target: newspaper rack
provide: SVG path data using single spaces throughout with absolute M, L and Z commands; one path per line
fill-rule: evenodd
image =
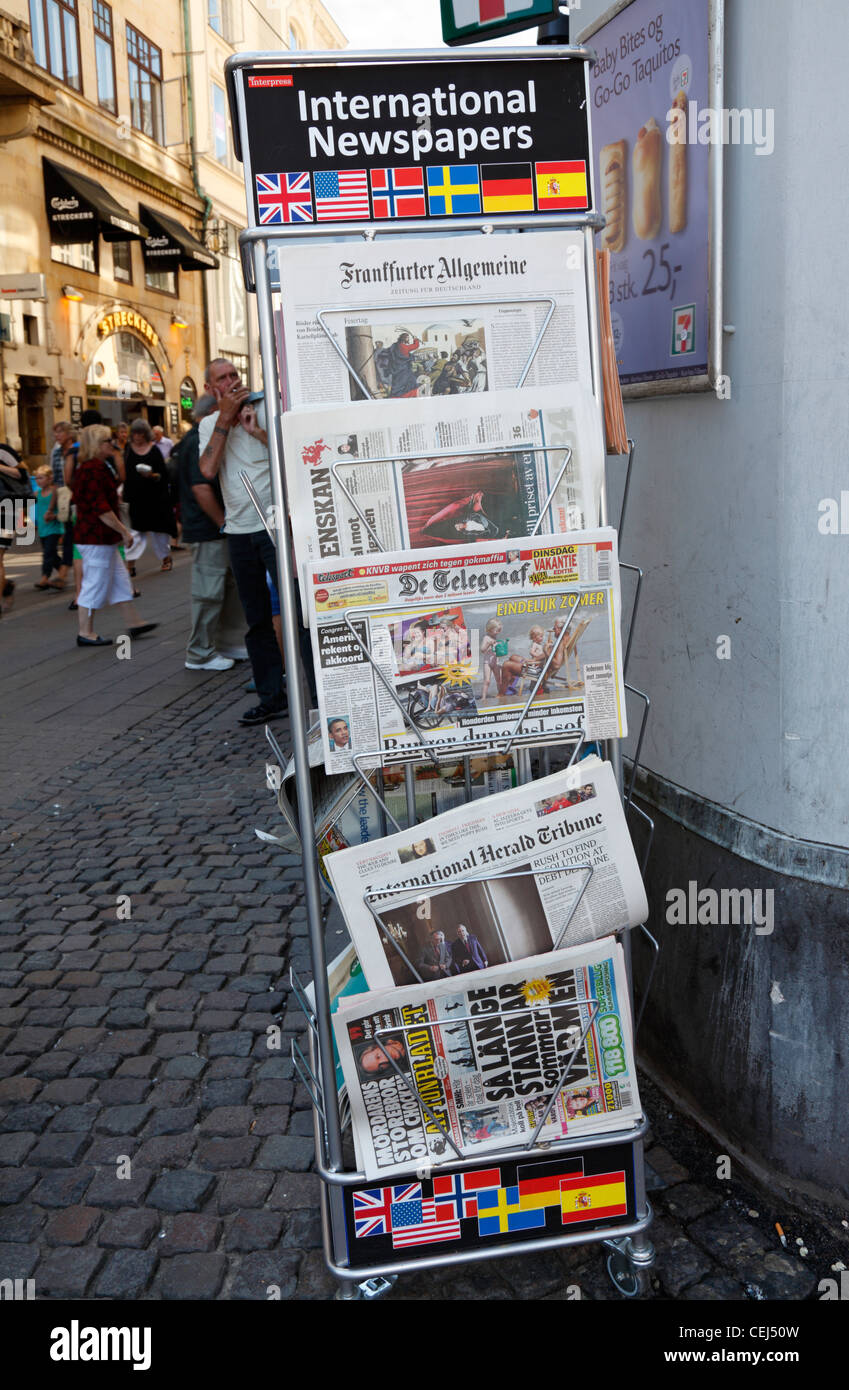
M 443 1167 L 409 1172 L 407 1184 L 425 1198 L 437 1181 L 449 1183 L 463 1232 L 451 1248 L 437 1242 L 397 1247 L 388 1233 L 362 1238 L 363 1216 L 354 1206 L 374 1192 L 346 1150 L 337 1084 L 308 748 L 308 711 L 301 682 L 294 678 L 300 667 L 294 555 L 289 529 L 281 434 L 282 398 L 272 293 L 276 290 L 277 252 L 287 241 L 331 236 L 338 242 L 387 234 L 396 239 L 440 233 L 507 231 L 532 235 L 539 227 L 582 231 L 593 394 L 603 421 L 602 380 L 594 236 L 605 220 L 594 210 L 549 212 L 544 218 L 515 214 L 440 217 L 438 225 L 424 217 L 392 222 L 259 224 L 252 210 L 254 157 L 246 99 L 246 75 L 285 65 L 287 74 L 313 68 L 344 71 L 347 65 L 455 64 L 470 61 L 467 49 L 413 52 L 241 54 L 227 60 L 227 80 L 237 156 L 244 161 L 251 227 L 239 237 L 246 284 L 256 295 L 267 417 L 275 527 L 261 520 L 275 536 L 298 806 L 314 1006 L 293 971 L 291 989 L 307 1019 L 307 1049 L 292 1041 L 293 1062 L 313 1104 L 325 1261 L 339 1282 L 339 1298 L 377 1297 L 405 1272 L 592 1242 L 609 1247 L 608 1272 L 619 1292 L 631 1297 L 645 1290 L 655 1254 L 647 1233 L 653 1216 L 646 1195 L 643 1142 L 649 1126 L 645 1116 L 620 1130 L 541 1143 L 534 1134 L 529 1145 L 505 1147 L 483 1158 L 459 1154 Z M 607 1215 L 589 1212 L 567 1219 L 560 1204 L 546 1209 L 545 1223 L 518 1230 L 499 1214 L 497 1234 L 481 1235 L 462 1203 L 482 1161 L 498 1175 L 499 1193 L 530 1174 L 556 1192 L 559 1184 L 611 1184 L 626 1197 Z M 473 59 L 493 65 L 561 62 L 570 80 L 580 64 L 585 85 L 593 53 L 584 47 L 477 49 Z M 620 744 L 610 740 L 605 746 L 626 806 L 648 830 L 642 868 L 650 851 L 655 823 L 632 798 L 649 707 L 648 697 L 626 682 L 625 690 L 645 704 L 628 786 L 624 786 Z M 550 766 L 550 752 L 541 737 L 522 739 L 522 716 L 506 739 L 487 739 L 481 749 L 451 747 L 451 758 L 513 745 L 521 781 L 531 779 L 530 748 L 538 748 L 542 770 Z M 397 826 L 381 795 L 381 771 L 397 758 L 382 750 L 355 758 L 354 767 L 387 818 Z M 441 745 L 429 743 L 407 717 L 419 742 L 404 758 L 408 828 L 416 823 L 414 762 L 438 755 Z M 630 930 L 616 933 L 623 946 L 633 1016 Z M 321 327 L 356 380 L 356 374 L 323 319 L 329 306 L 318 315 Z M 626 675 L 642 576 L 639 571 L 624 666 Z M 631 444 L 626 471 L 620 530 L 629 494 L 634 449 Z M 551 305 L 522 375 L 525 379 L 551 317 Z M 291 85 L 292 78 L 253 78 L 256 85 Z M 575 730 L 573 760 L 584 744 L 584 732 Z M 607 498 L 602 487 L 600 523 L 607 524 Z M 644 924 L 642 930 L 656 955 L 658 945 Z M 526 703 L 529 709 L 551 657 Z M 561 1084 L 573 1060 L 564 1056 Z M 466 792 L 472 791 L 466 755 Z M 579 119 L 589 122 L 585 101 Z

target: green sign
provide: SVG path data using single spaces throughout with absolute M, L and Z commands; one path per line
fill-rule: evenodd
M 443 40 L 449 45 L 483 42 L 508 34 L 549 22 L 559 15 L 558 0 L 440 0 Z

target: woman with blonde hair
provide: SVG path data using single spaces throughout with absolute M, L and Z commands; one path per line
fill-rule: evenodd
M 120 519 L 117 479 L 107 462 L 113 455 L 115 448 L 108 425 L 94 424 L 81 431 L 79 458 L 70 484 L 76 509 L 75 542 L 82 559 L 83 574 L 78 603 L 79 634 L 76 645 L 83 647 L 112 645 L 112 639 L 95 635 L 93 624 L 94 611 L 104 606 L 118 604 L 122 605 L 129 621 L 128 631 L 132 638 L 154 630 L 156 623 L 142 623 L 132 602 L 133 592 L 128 573 L 119 553 L 119 541 L 130 542 L 130 532 Z

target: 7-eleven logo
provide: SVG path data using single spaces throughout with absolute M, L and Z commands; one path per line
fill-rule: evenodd
M 673 314 L 673 326 L 671 356 L 677 356 L 690 354 L 696 352 L 695 333 L 696 305 L 692 304 L 674 309 Z

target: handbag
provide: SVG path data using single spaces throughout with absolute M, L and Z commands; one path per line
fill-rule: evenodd
M 57 487 L 55 508 L 58 521 L 64 523 L 68 523 L 70 519 L 71 506 L 72 502 L 72 493 L 70 488 L 64 485 Z
M 0 472 L 0 499 L 7 498 L 16 499 L 32 499 L 34 495 L 29 475 L 12 477 L 4 472 Z M 20 458 L 10 446 L 3 444 L 0 448 L 0 463 L 17 467 L 21 466 Z

